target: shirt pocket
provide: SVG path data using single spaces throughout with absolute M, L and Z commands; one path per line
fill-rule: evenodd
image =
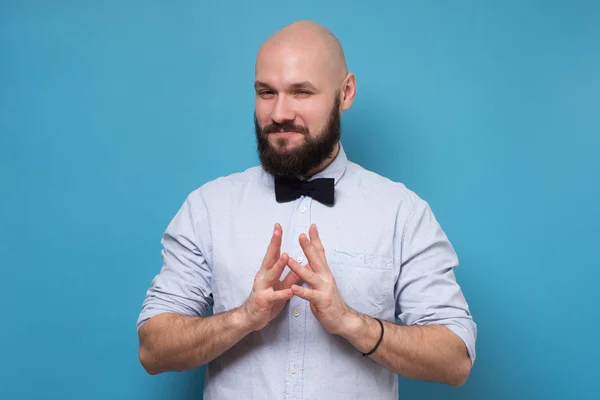
M 372 316 L 382 315 L 388 299 L 393 297 L 393 261 L 391 257 L 361 253 L 333 250 L 326 254 L 328 263 L 336 282 L 339 291 L 346 304 L 358 312 Z

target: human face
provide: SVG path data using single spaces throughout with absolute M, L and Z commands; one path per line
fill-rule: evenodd
M 304 127 L 298 127 L 291 124 L 272 124 L 263 128 L 259 126 L 256 115 L 254 119 L 259 157 L 264 169 L 274 176 L 307 176 L 310 171 L 314 171 L 325 163 L 328 157 L 333 153 L 340 138 L 341 130 L 340 100 L 338 96 L 331 109 L 326 127 L 317 135 L 310 135 Z M 292 149 L 283 151 L 277 146 L 272 145 L 269 138 L 281 131 L 285 132 L 292 131 L 304 135 L 305 142 Z M 277 143 L 281 141 L 284 147 L 286 138 L 276 138 Z
M 266 170 L 276 175 L 290 175 L 305 174 L 311 169 L 319 165 L 332 151 L 339 139 L 340 91 L 334 86 L 333 81 L 323 57 L 319 57 L 319 52 L 303 52 L 289 46 L 273 46 L 265 51 L 257 58 L 256 75 L 255 124 L 259 154 Z

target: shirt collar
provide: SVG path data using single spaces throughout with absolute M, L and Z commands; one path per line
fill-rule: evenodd
M 344 174 L 346 170 L 348 162 L 347 156 L 344 150 L 341 142 L 339 142 L 339 150 L 337 155 L 333 161 L 323 170 L 308 179 L 309 181 L 320 178 L 333 178 L 336 185 Z

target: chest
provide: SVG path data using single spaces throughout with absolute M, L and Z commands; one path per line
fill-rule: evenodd
M 221 312 L 238 306 L 244 302 L 250 293 L 255 275 L 260 268 L 276 222 L 283 228 L 281 252 L 288 254 L 304 266 L 308 261 L 299 243 L 300 233 L 308 234 L 311 224 L 316 224 L 326 253 L 328 264 L 336 280 L 339 290 L 347 304 L 358 311 L 372 315 L 381 314 L 388 305 L 393 304 L 393 291 L 398 269 L 394 262 L 396 249 L 395 220 L 393 210 L 375 209 L 359 203 L 348 204 L 340 203 L 333 207 L 328 207 L 306 197 L 287 203 L 276 203 L 268 207 L 251 203 L 242 205 L 217 221 L 211 221 L 212 241 L 212 286 L 216 312 Z M 289 270 L 285 269 L 282 279 Z

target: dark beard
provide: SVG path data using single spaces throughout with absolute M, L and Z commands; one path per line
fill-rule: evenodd
M 273 123 L 261 129 L 254 113 L 255 131 L 259 158 L 264 170 L 274 176 L 305 176 L 309 171 L 322 164 L 333 152 L 337 143 L 340 139 L 341 130 L 340 99 L 337 95 L 334 104 L 330 113 L 328 122 L 324 129 L 317 135 L 310 135 L 306 127 L 298 126 L 286 121 L 280 124 Z M 270 144 L 267 138 L 268 134 L 280 130 L 303 133 L 306 142 L 291 151 L 279 151 Z

